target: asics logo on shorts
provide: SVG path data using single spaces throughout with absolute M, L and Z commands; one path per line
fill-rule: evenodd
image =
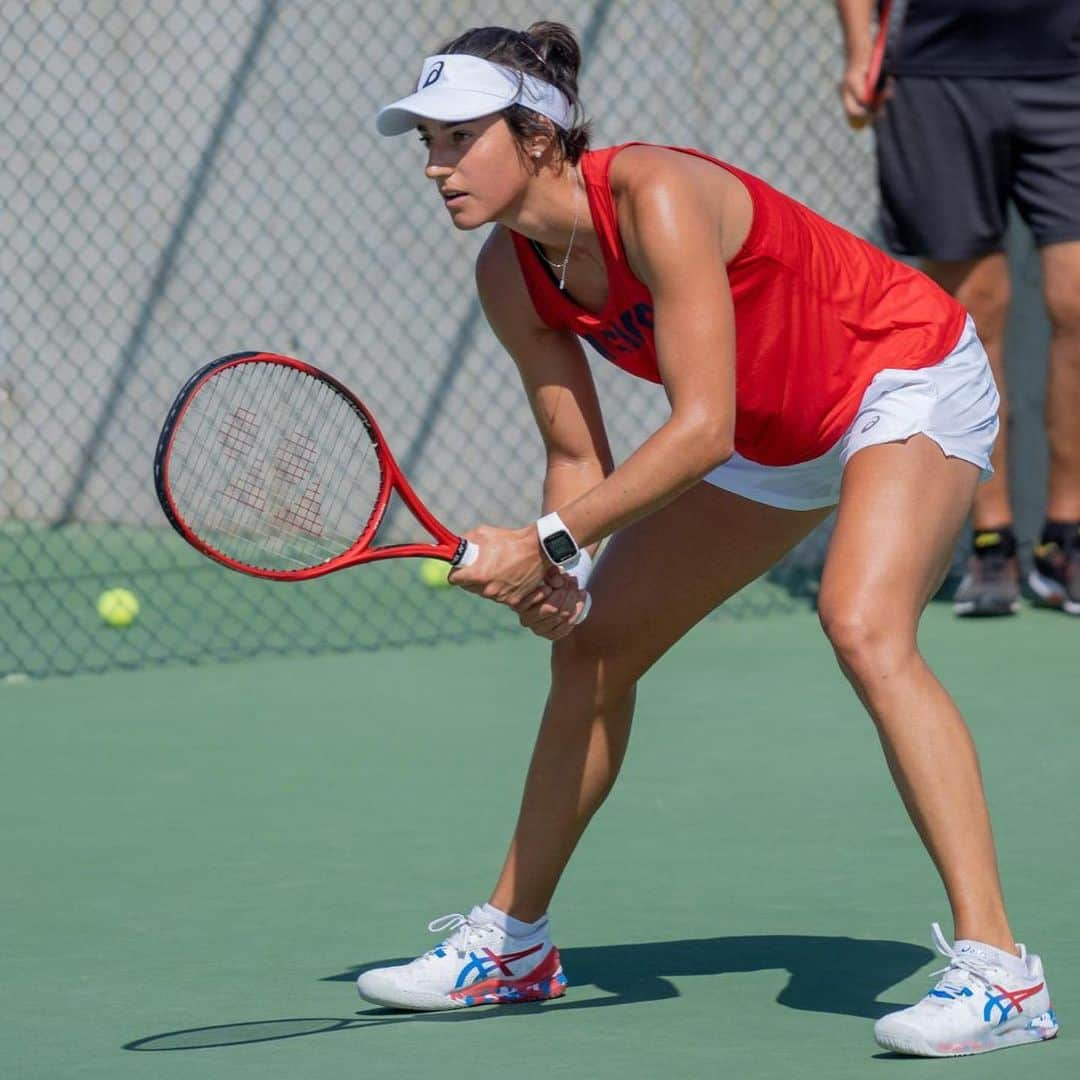
M 880 414 L 874 414 L 861 428 L 859 433 L 865 433 L 872 429 L 881 419 Z

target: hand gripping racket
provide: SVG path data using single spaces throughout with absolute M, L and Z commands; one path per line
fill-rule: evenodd
M 299 360 L 264 352 L 242 352 L 214 360 L 195 373 L 181 390 L 166 417 L 154 457 L 155 489 L 166 517 L 179 534 L 200 552 L 230 568 L 258 577 L 280 580 L 305 580 L 362 563 L 397 557 L 433 557 L 455 566 L 472 564 L 479 553 L 475 545 L 447 529 L 422 503 L 397 465 L 371 413 L 351 391 L 331 376 Z M 376 538 L 394 491 L 431 537 L 431 542 L 376 546 Z M 588 598 L 578 621 L 588 612 Z
M 881 0 L 877 29 L 862 94 L 861 102 L 871 114 L 876 113 L 884 103 L 888 81 L 890 62 L 893 60 L 908 5 L 907 0 Z

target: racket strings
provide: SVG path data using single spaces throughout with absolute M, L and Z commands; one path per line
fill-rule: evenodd
M 196 392 L 182 418 L 173 440 L 169 468 L 170 489 L 178 514 L 200 540 L 232 559 L 260 569 L 295 570 L 319 565 L 344 553 L 364 532 L 376 508 L 383 481 L 380 461 L 371 433 L 352 404 L 320 379 L 281 364 L 252 362 L 227 368 L 209 378 Z

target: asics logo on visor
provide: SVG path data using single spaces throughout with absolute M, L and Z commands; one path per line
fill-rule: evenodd
M 375 121 L 381 134 L 401 134 L 415 127 L 417 117 L 447 122 L 459 122 L 488 115 L 519 103 L 549 118 L 558 127 L 568 131 L 575 112 L 567 96 L 554 85 L 543 79 L 467 54 L 442 54 L 425 58 L 414 93 L 380 109 Z

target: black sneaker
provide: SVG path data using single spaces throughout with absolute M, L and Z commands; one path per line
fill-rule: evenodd
M 1029 574 L 1028 581 L 1029 586 L 1043 604 L 1059 608 L 1071 615 L 1080 615 L 1080 543 L 1063 545 L 1053 541 L 1037 544 L 1034 550 L 1034 567 Z

